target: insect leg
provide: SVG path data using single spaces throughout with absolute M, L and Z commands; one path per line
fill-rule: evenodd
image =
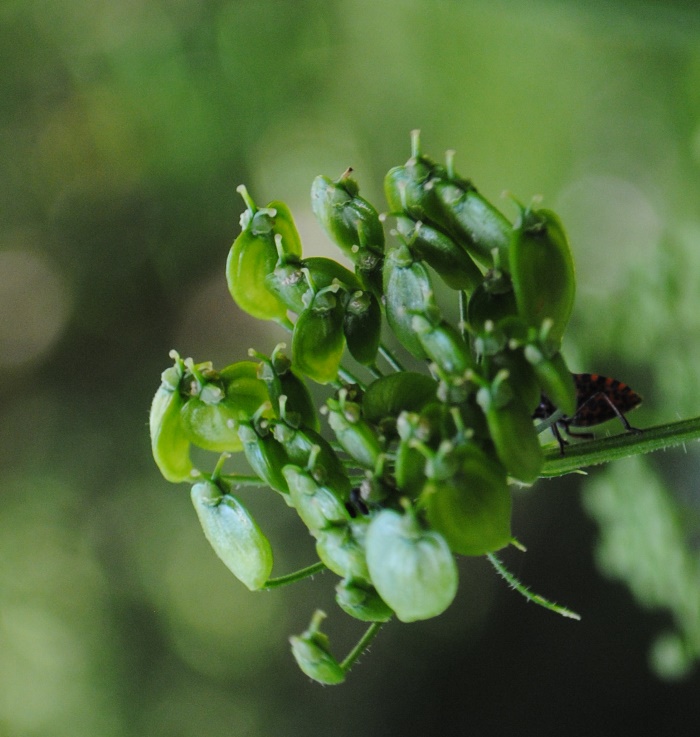
M 568 428 L 560 422 L 556 422 L 551 425 L 551 430 L 557 441 L 560 449 L 560 453 L 563 457 L 565 449 L 565 446 L 569 444 L 562 436 L 558 426 L 561 424 L 564 426 L 568 435 Z
M 620 421 L 627 432 L 638 434 L 642 433 L 641 429 L 632 426 L 624 415 L 606 393 L 600 392 L 593 396 L 593 398 L 602 397 Z
M 565 431 L 568 436 L 573 438 L 584 439 L 592 439 L 596 436 L 591 432 L 573 432 L 567 424 L 565 427 Z
M 610 399 L 604 394 L 606 400 L 613 410 L 623 425 L 626 431 L 631 433 L 638 434 L 642 434 L 642 429 L 637 428 L 632 426 L 624 415 L 618 409 Z
M 359 515 L 366 515 L 369 513 L 369 509 L 362 496 L 361 487 L 355 487 L 351 489 L 349 501 L 344 505 L 353 519 Z

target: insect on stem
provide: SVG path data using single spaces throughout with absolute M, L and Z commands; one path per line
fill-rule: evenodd
M 532 417 L 536 419 L 544 419 L 549 425 L 539 424 L 536 431 L 540 432 L 550 426 L 563 455 L 568 441 L 562 437 L 562 431 L 569 437 L 584 439 L 591 439 L 595 436 L 589 432 L 581 433 L 571 432 L 570 428 L 591 427 L 615 418 L 619 419 L 627 432 L 638 433 L 643 431 L 630 425 L 624 414 L 641 405 L 642 397 L 624 383 L 618 380 L 596 374 L 572 373 L 576 391 L 576 411 L 573 416 L 560 415 L 557 419 L 558 410 L 546 396 L 542 395 L 540 403 Z

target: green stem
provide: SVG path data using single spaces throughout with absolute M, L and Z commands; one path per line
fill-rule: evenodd
M 448 179 L 453 180 L 455 179 L 454 159 L 456 152 L 455 150 L 448 150 L 445 152 L 446 164 L 446 168 Z
M 415 129 L 410 132 L 411 140 L 411 154 L 412 158 L 419 158 L 421 154 L 420 139 L 420 129 Z
M 496 570 L 506 581 L 510 586 L 521 594 L 528 600 L 536 604 L 568 618 L 580 620 L 580 615 L 562 606 L 556 604 L 539 595 L 532 592 L 511 573 L 495 555 L 487 553 L 487 557 Z
M 465 291 L 460 290 L 459 295 L 459 313 L 460 317 L 459 324 L 459 329 L 463 339 L 468 342 L 467 332 L 466 327 L 468 323 L 468 297 Z
M 347 384 L 357 384 L 363 391 L 366 387 L 365 383 L 363 382 L 351 372 L 341 366 L 338 371 L 338 376 Z
M 223 452 L 220 456 L 217 463 L 211 476 L 211 481 L 216 482 L 221 476 L 221 471 L 226 461 L 231 457 L 231 453 L 227 452 Z M 259 477 L 255 476 L 255 480 L 260 480 Z
M 558 409 L 551 415 L 540 423 L 535 426 L 535 430 L 537 434 L 540 434 L 560 420 L 564 416 L 564 412 Z
M 644 429 L 641 433 L 628 433 L 570 445 L 562 456 L 558 448 L 546 449 L 544 468 L 540 475 L 544 477 L 554 477 L 574 472 L 581 468 L 680 445 L 687 442 L 700 439 L 700 417 L 697 417 Z
M 399 372 L 404 371 L 404 368 L 398 360 L 388 348 L 384 344 L 380 344 L 379 348 L 379 352 L 384 358 L 394 371 Z
M 247 207 L 253 215 L 257 210 L 257 208 L 245 185 L 242 184 L 236 187 L 236 191 L 242 196 Z
M 276 318 L 274 321 L 278 324 L 284 329 L 292 334 L 294 328 L 294 324 L 288 317 L 284 316 L 285 317 Z
M 380 622 L 373 622 L 368 628 L 355 646 L 339 666 L 344 672 L 348 672 L 360 656 L 369 646 L 380 630 L 384 623 Z
M 286 575 L 269 579 L 262 588 L 266 590 L 284 586 L 302 580 L 326 569 L 325 564 L 319 561 L 311 565 Z
M 224 480 L 231 483 L 237 487 L 242 486 L 249 486 L 268 487 L 269 484 L 256 475 L 228 474 L 219 475 Z

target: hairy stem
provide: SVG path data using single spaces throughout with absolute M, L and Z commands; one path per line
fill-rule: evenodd
M 325 564 L 320 561 L 309 566 L 286 575 L 269 579 L 262 588 L 265 589 L 270 589 L 279 587 L 290 584 L 311 576 L 326 569 Z
M 343 671 L 347 672 L 352 666 L 363 652 L 367 649 L 380 630 L 383 624 L 382 622 L 373 622 L 368 628 L 355 646 L 340 665 Z
M 528 600 L 536 604 L 563 616 L 571 619 L 580 620 L 580 615 L 539 595 L 532 592 L 513 575 L 495 555 L 487 553 L 487 557 L 496 570 L 512 588 L 516 590 Z
M 700 439 L 700 417 L 689 419 L 647 428 L 638 433 L 628 433 L 580 443 L 568 446 L 563 456 L 557 447 L 545 451 L 545 464 L 540 476 L 545 477 L 554 477 L 574 472 L 581 468 L 624 458 L 634 455 L 647 453 L 683 444 L 687 442 Z

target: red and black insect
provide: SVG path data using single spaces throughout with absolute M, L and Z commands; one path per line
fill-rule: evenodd
M 577 409 L 573 416 L 564 416 L 552 424 L 551 429 L 559 444 L 562 455 L 568 442 L 562 436 L 560 430 L 564 431 L 567 436 L 581 438 L 594 438 L 593 433 L 572 433 L 569 427 L 590 427 L 617 417 L 628 432 L 640 433 L 640 429 L 632 427 L 624 415 L 642 403 L 642 397 L 624 383 L 614 379 L 596 374 L 574 373 L 573 377 L 576 390 Z M 546 396 L 542 395 L 540 403 L 532 417 L 538 419 L 546 419 L 556 412 L 556 408 Z

